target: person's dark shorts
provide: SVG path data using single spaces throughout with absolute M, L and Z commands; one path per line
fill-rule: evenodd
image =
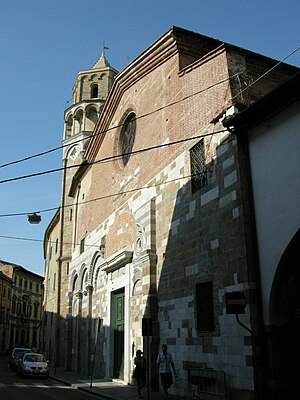
M 163 386 L 169 385 L 169 386 L 173 384 L 173 379 L 172 374 L 171 372 L 167 372 L 165 373 L 160 373 L 161 378 L 161 382 Z

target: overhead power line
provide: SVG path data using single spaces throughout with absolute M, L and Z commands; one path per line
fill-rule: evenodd
M 43 152 L 38 153 L 27 157 L 10 162 L 0 165 L 0 168 L 2 168 L 19 163 L 30 160 L 31 159 L 45 155 L 58 150 L 62 148 L 64 146 L 60 146 L 47 150 Z
M 204 91 L 208 90 L 217 85 L 223 83 L 227 80 L 231 79 L 236 76 L 243 74 L 246 71 L 242 71 L 231 76 L 210 86 L 185 97 L 174 102 L 172 102 L 149 113 L 147 113 L 135 118 L 138 119 L 151 115 L 165 108 L 169 107 L 187 99 L 194 96 L 204 92 Z M 69 144 L 64 144 L 42 152 L 34 154 L 30 156 L 19 159 L 0 165 L 0 168 L 2 168 L 29 160 L 38 157 L 42 156 L 61 149 L 65 147 L 69 146 Z M 263 74 L 257 79 L 251 83 L 245 88 L 243 89 L 232 98 L 233 99 L 240 95 L 250 87 L 256 83 L 261 79 L 271 72 L 271 71 L 282 63 L 290 57 L 300 49 L 300 45 L 299 45 L 285 57 Z M 95 136 L 100 135 L 114 129 L 120 128 L 124 124 L 120 124 L 108 129 L 105 132 L 103 131 L 93 135 Z M 72 142 L 72 146 L 73 145 L 82 141 L 84 139 L 79 139 L 76 141 Z
M 88 164 L 90 165 L 100 163 L 108 162 L 114 159 L 117 159 L 125 155 L 132 155 L 162 147 L 206 136 L 222 132 L 223 131 L 215 131 L 217 132 L 210 133 L 206 135 L 202 135 L 178 141 L 151 147 L 120 155 L 113 156 Z M 216 83 L 181 99 L 177 100 L 157 109 L 143 115 L 136 117 L 136 119 L 144 118 L 173 105 L 190 98 L 207 90 L 236 76 L 240 75 L 245 71 L 243 71 Z M 0 181 L 0 184 L 14 181 L 61 171 L 65 169 L 74 168 L 81 166 L 77 164 L 72 166 L 58 168 L 13 178 L 10 178 Z M 28 160 L 37 157 L 53 152 L 64 147 L 69 146 L 69 143 L 49 150 L 1 165 L 0 168 Z M 298 47 L 267 71 L 260 77 L 238 93 L 234 98 L 239 95 L 257 82 L 292 55 L 300 49 L 300 45 Z M 27 215 L 30 213 L 26 212 L 22 213 L 2 214 L 0 217 Z M 122 126 L 122 124 L 118 125 L 96 134 L 94 136 L 103 134 L 113 129 L 116 129 Z M 36 211 L 37 213 L 57 210 L 57 206 L 56 208 L 51 208 L 40 211 Z M 72 145 L 83 140 L 79 139 L 80 140 L 72 142 Z M 115 196 L 121 193 L 117 193 L 110 196 Z
M 131 193 L 142 190 L 149 189 L 156 187 L 159 187 L 163 185 L 181 180 L 188 179 L 189 179 L 194 175 L 184 175 L 186 176 L 181 176 L 173 179 L 162 182 L 156 184 L 143 186 L 136 188 L 109 194 L 99 197 L 84 201 L 63 206 L 61 205 L 58 207 L 43 209 L 34 212 L 39 214 L 44 213 L 52 211 L 57 211 L 59 207 L 62 208 L 68 208 L 85 204 L 101 200 L 105 200 L 113 197 L 120 196 L 126 194 Z M 26 212 L 22 212 L 20 213 L 2 214 L 1 213 L 0 218 L 5 217 L 11 217 L 28 215 L 30 213 Z
M 189 95 L 182 98 L 174 101 L 156 109 L 144 114 L 135 117 L 135 121 L 152 115 L 167 108 L 175 105 L 181 102 L 189 99 L 206 91 L 235 77 L 244 73 L 244 71 L 242 71 L 215 83 L 207 87 Z M 26 157 L 0 165 L 0 168 L 2 168 L 29 160 L 38 157 L 42 156 L 66 147 L 70 146 L 69 142 L 68 144 L 64 144 L 48 150 Z M 95 137 L 111 131 L 122 127 L 125 122 L 119 124 L 100 132 L 94 133 L 93 137 Z M 84 139 L 81 138 L 72 142 L 72 146 L 83 141 Z M 36 176 L 34 173 L 32 176 Z M 52 170 L 55 172 L 57 170 Z
M 234 99 L 240 95 L 245 91 L 255 84 L 277 67 L 287 59 L 295 53 L 300 50 L 300 45 L 296 48 L 285 57 L 281 60 L 279 61 L 272 67 L 258 78 L 254 81 L 250 83 L 247 87 L 243 89 L 238 93 L 234 96 L 231 98 Z
M 177 104 L 190 98 L 214 87 L 236 76 L 241 75 L 245 72 L 245 70 L 235 74 L 208 87 L 200 90 L 190 95 L 176 101 L 170 103 L 151 112 L 144 114 L 140 116 L 136 117 L 136 120 L 149 116 L 155 113 L 173 105 Z M 64 144 L 42 152 L 34 154 L 30 156 L 19 159 L 0 165 L 0 169 L 5 167 L 26 161 L 38 157 L 45 155 L 64 148 L 65 147 L 69 146 L 69 144 Z M 251 83 L 245 88 L 243 89 L 232 98 L 233 99 L 237 97 L 247 90 L 261 79 L 271 72 L 274 69 L 290 57 L 300 49 L 300 45 L 299 45 L 285 57 L 263 74 L 257 79 Z M 93 134 L 94 136 L 98 136 L 111 130 L 120 128 L 124 124 L 120 124 L 101 132 Z M 71 143 L 72 145 L 76 144 L 82 141 L 84 139 L 79 139 Z M 38 176 L 33 174 L 28 177 Z M 53 172 L 57 172 L 54 169 Z
M 41 239 L 37 239 L 22 237 L 12 236 L 4 235 L 0 235 L 0 238 L 7 239 L 16 240 L 34 242 L 43 243 L 45 242 Z M 71 245 L 80 245 L 80 243 L 76 243 L 64 242 L 64 244 Z M 85 243 L 85 246 L 88 247 L 95 247 L 99 248 L 99 244 L 97 245 L 89 245 Z M 45 241 L 47 243 L 55 244 L 56 246 L 56 241 L 48 240 Z M 60 243 L 59 241 L 58 243 Z
M 223 132 L 227 132 L 229 133 L 227 129 L 222 129 L 224 130 L 217 131 L 210 133 L 200 135 L 189 138 L 183 139 L 176 141 L 148 147 L 143 149 L 138 150 L 120 154 L 114 156 L 110 156 L 96 161 L 89 163 L 85 160 L 85 165 L 92 165 L 96 164 L 109 162 L 123 157 L 127 155 L 137 155 L 137 154 L 156 149 L 182 143 L 188 141 L 203 137 L 212 135 Z M 0 181 L 0 184 L 11 182 L 23 179 L 26 179 L 39 176 L 61 171 L 80 167 L 83 164 L 74 164 L 76 165 L 71 165 L 54 169 L 48 170 L 43 171 L 26 175 L 24 175 L 12 178 L 8 178 Z

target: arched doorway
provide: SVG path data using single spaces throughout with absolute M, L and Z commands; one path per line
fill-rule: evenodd
M 270 383 L 272 399 L 281 399 L 295 389 L 298 378 L 297 374 L 300 351 L 299 335 L 300 331 L 300 271 L 298 255 L 298 250 L 300 247 L 300 228 L 290 242 L 284 252 L 279 262 L 273 282 L 270 300 L 270 320 L 271 328 L 267 336 Z

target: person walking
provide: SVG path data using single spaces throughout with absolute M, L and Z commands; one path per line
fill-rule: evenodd
M 136 356 L 134 358 L 134 362 L 135 368 L 133 373 L 133 377 L 136 381 L 138 394 L 138 397 L 141 398 L 143 397 L 141 393 L 142 389 L 145 387 L 146 383 L 146 377 L 147 365 L 145 357 L 141 354 L 143 354 L 141 350 L 137 350 L 136 352 Z
M 162 352 L 159 353 L 157 357 L 157 364 L 158 366 L 164 393 L 168 398 L 168 390 L 173 383 L 173 378 L 172 374 L 171 369 L 172 368 L 174 375 L 177 376 L 174 363 L 173 358 L 170 352 L 168 352 L 168 348 L 166 344 L 162 344 Z

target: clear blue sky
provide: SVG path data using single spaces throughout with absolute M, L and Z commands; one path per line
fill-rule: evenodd
M 300 0 L 229 0 L 225 1 L 219 0 L 204 1 L 198 0 L 116 0 L 112 1 L 92 0 L 0 0 L 0 106 L 1 158 L 0 165 L 39 153 L 61 145 L 63 130 L 63 115 L 66 103 L 71 97 L 73 83 L 79 70 L 91 68 L 99 57 L 104 43 L 108 48 L 106 55 L 111 65 L 120 71 L 160 36 L 175 25 L 190 30 L 281 60 L 300 45 Z M 29 225 L 26 216 L 0 217 L 0 259 L 19 264 L 33 272 L 44 275 L 43 239 L 45 230 L 55 212 L 44 212 L 40 225 Z M 57 207 L 59 203 L 61 180 L 61 171 L 52 174 L 0 184 L 0 215 L 31 212 Z M 28 174 L 61 167 L 61 150 L 45 156 L 0 169 L 0 181 Z M 300 68 L 300 50 L 285 61 Z

